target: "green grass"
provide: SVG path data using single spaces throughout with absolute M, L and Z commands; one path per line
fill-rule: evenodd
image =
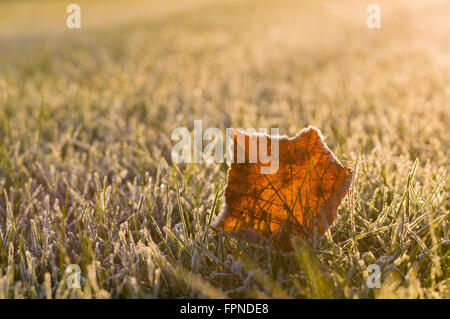
M 374 31 L 365 27 L 366 4 L 356 1 L 176 1 L 78 1 L 82 11 L 82 29 L 69 31 L 65 26 L 65 4 L 57 1 L 0 1 L 0 298 L 91 297 L 131 298 L 194 297 L 360 298 L 387 297 L 420 298 L 449 298 L 449 188 L 446 175 L 450 162 L 450 94 L 449 1 L 382 1 L 382 28 Z M 293 253 L 284 253 L 272 248 L 252 246 L 211 230 L 208 225 L 221 210 L 226 179 L 226 164 L 201 164 L 173 165 L 170 157 L 172 129 L 182 126 L 191 128 L 195 119 L 203 119 L 203 127 L 280 127 L 280 133 L 292 135 L 311 123 L 321 129 L 329 146 L 344 164 L 356 170 L 351 192 L 340 208 L 338 220 L 323 236 L 298 243 Z M 78 264 L 82 273 L 82 289 L 67 289 L 64 271 L 69 264 Z M 368 265 L 375 263 L 381 267 L 382 285 L 380 289 L 367 288 Z

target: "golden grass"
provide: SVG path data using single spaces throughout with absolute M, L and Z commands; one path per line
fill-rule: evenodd
M 367 4 L 357 1 L 183 1 L 79 1 L 82 11 L 82 29 L 67 30 L 65 7 L 58 1 L 0 1 L 0 297 L 210 297 L 217 296 L 244 297 L 269 296 L 370 298 L 374 297 L 449 298 L 449 188 L 445 177 L 449 167 L 450 125 L 450 3 L 446 1 L 378 1 L 382 9 L 382 29 L 372 31 L 365 26 Z M 358 169 L 348 200 L 340 207 L 338 220 L 324 236 L 310 240 L 294 257 L 268 248 L 251 246 L 210 231 L 207 226 L 210 215 L 219 213 L 227 167 L 216 164 L 172 166 L 170 132 L 178 126 L 191 127 L 194 119 L 202 119 L 204 127 L 280 127 L 280 133 L 292 136 L 306 125 L 319 126 L 332 150 L 346 166 Z M 81 290 L 69 290 L 65 284 L 64 269 L 71 263 L 79 264 L 84 278 Z M 381 265 L 383 284 L 381 289 L 369 289 L 366 284 L 368 264 Z M 189 220 L 188 226 L 177 227 L 183 211 Z

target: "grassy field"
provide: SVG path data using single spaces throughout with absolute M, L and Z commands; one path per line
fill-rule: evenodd
M 450 166 L 450 4 L 447 0 L 377 1 L 382 10 L 382 29 L 368 29 L 366 23 L 368 1 L 267 0 L 109 1 L 76 1 L 81 7 L 82 29 L 67 29 L 66 1 L 0 1 L 0 298 L 186 298 L 190 297 L 361 298 L 450 298 L 449 188 L 446 173 Z M 194 120 L 203 120 L 203 127 L 280 127 L 280 133 L 292 136 L 308 124 L 320 128 L 330 148 L 346 166 L 356 170 L 350 194 L 340 207 L 337 222 L 322 236 L 300 243 L 292 254 L 247 244 L 211 230 L 207 225 L 222 210 L 227 164 L 199 164 L 173 165 L 170 154 L 174 142 L 169 139 L 176 126 L 192 128 Z M 81 288 L 67 288 L 65 269 L 71 264 L 81 267 Z M 366 283 L 370 263 L 381 267 L 381 288 L 369 288 Z

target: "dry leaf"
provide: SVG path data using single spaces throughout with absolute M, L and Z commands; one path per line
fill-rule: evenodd
M 267 137 L 267 148 L 269 155 L 271 151 L 271 139 L 278 139 L 279 153 L 279 168 L 277 172 L 272 174 L 261 174 L 260 168 L 270 164 L 264 164 L 259 160 L 255 163 L 249 163 L 249 139 L 260 139 L 262 135 L 249 135 L 243 132 L 235 131 L 234 140 L 234 160 L 228 171 L 228 183 L 225 193 L 225 208 L 212 227 L 219 227 L 224 231 L 254 241 L 276 244 L 283 248 L 291 248 L 293 236 L 305 237 L 306 234 L 323 233 L 332 222 L 337 214 L 338 206 L 346 195 L 351 183 L 352 175 L 351 170 L 343 166 L 327 147 L 319 130 L 311 126 L 304 129 L 295 138 L 279 137 Z M 245 136 L 245 163 L 236 163 L 237 147 L 244 147 L 242 134 Z

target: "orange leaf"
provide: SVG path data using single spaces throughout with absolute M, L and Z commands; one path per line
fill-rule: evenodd
M 293 236 L 304 237 L 315 232 L 322 234 L 332 222 L 337 214 L 337 208 L 346 195 L 351 183 L 352 175 L 351 170 L 343 166 L 327 147 L 319 130 L 310 125 L 293 138 L 267 136 L 267 151 L 271 153 L 271 140 L 278 139 L 279 153 L 278 159 L 279 163 L 278 171 L 272 174 L 261 174 L 261 167 L 267 166 L 271 163 L 262 164 L 259 157 L 255 163 L 249 163 L 249 140 L 255 138 L 259 140 L 263 135 L 249 135 L 243 132 L 235 131 L 234 136 L 234 160 L 228 171 L 228 184 L 225 191 L 225 208 L 212 227 L 219 227 L 224 231 L 248 240 L 276 244 L 283 248 L 291 248 Z M 242 146 L 245 136 L 245 163 L 237 163 L 237 149 Z

